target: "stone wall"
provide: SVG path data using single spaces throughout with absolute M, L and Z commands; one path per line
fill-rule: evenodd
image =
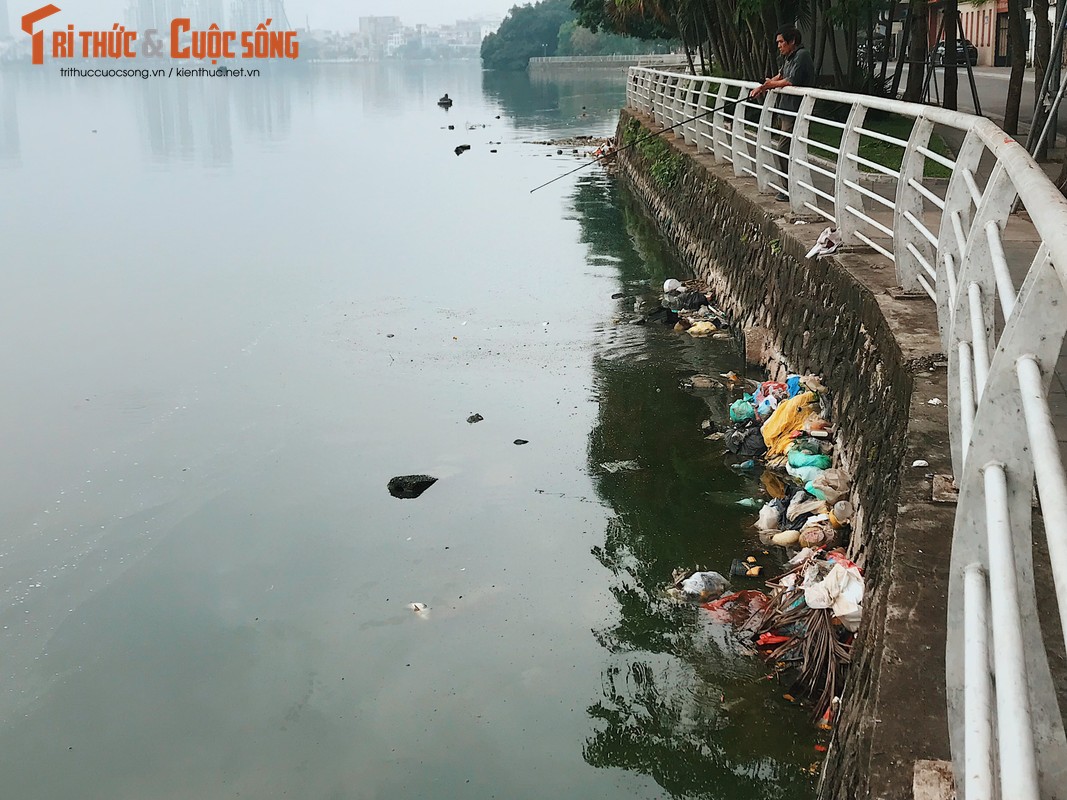
M 894 299 L 885 290 L 895 281 L 892 266 L 861 251 L 815 260 L 804 255 L 826 223 L 814 218 L 801 226 L 786 218 L 786 205 L 757 194 L 754 179 L 736 179 L 730 169 L 669 134 L 620 151 L 618 159 L 622 174 L 680 260 L 715 289 L 732 323 L 746 332 L 748 357 L 778 378 L 788 372 L 820 374 L 828 388 L 833 422 L 838 426 L 838 463 L 852 475 L 857 512 L 849 555 L 866 570 L 867 588 L 863 621 L 820 787 L 820 798 L 911 798 L 911 770 L 915 760 L 948 758 L 944 700 L 944 597 L 953 506 L 936 508 L 929 501 L 928 475 L 909 471 L 913 454 L 948 472 L 947 435 L 942 417 L 932 418 L 923 398 L 945 390 L 933 303 Z M 624 110 L 617 139 L 624 145 L 655 129 L 649 120 Z M 930 558 L 904 571 L 898 566 L 917 552 Z M 915 675 L 930 674 L 924 687 L 916 686 Z

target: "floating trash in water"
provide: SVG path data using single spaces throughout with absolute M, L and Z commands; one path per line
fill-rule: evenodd
M 389 480 L 387 487 L 390 494 L 394 497 L 402 499 L 413 499 L 418 497 L 437 481 L 437 478 L 427 475 L 408 475 L 395 477 Z
M 616 473 L 622 471 L 634 471 L 640 469 L 638 462 L 634 460 L 627 460 L 623 461 L 605 462 L 599 465 L 609 473 Z

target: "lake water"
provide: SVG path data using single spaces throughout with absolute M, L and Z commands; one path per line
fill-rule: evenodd
M 721 444 L 702 440 L 700 420 L 726 417 L 725 391 L 696 395 L 679 385 L 689 374 L 741 368 L 732 342 L 695 341 L 663 327 L 630 325 L 634 301 L 679 271 L 611 176 L 590 167 L 531 194 L 530 189 L 583 163 L 532 141 L 613 131 L 624 96 L 622 78 L 531 81 L 461 64 L 325 65 L 247 79 L 69 80 L 47 69 L 0 72 L 0 369 L 5 377 L 0 428 L 0 775 L 4 796 L 24 800 L 187 798 L 810 798 L 815 736 L 803 710 L 787 704 L 761 664 L 739 651 L 728 628 L 662 597 L 673 567 L 699 564 L 726 572 L 732 558 L 754 552 L 753 515 L 734 504 L 755 492 L 754 480 L 724 467 Z M 385 489 L 392 475 L 427 472 L 440 480 L 417 500 L 393 499 Z M 629 459 L 640 468 L 613 473 L 601 465 Z M 434 103 L 446 91 L 456 100 L 449 112 Z

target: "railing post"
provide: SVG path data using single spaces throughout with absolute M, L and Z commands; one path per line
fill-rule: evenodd
M 756 153 L 755 168 L 757 188 L 761 192 L 771 192 L 770 184 L 772 175 L 766 166 L 772 162 L 773 156 L 768 150 L 772 142 L 772 134 L 770 129 L 773 123 L 774 117 L 772 110 L 777 96 L 776 91 L 766 95 L 761 111 L 756 136 Z
M 926 271 L 911 247 L 931 266 L 936 264 L 937 254 L 933 244 L 917 230 L 905 215 L 909 213 L 920 222 L 924 219 L 924 197 L 911 183 L 922 184 L 927 159 L 917 148 L 927 148 L 933 129 L 933 123 L 922 115 L 915 120 L 902 160 L 895 200 L 894 225 L 894 248 L 897 279 L 905 292 L 924 291 L 918 277 Z
M 856 244 L 855 231 L 859 228 L 856 218 L 845 209 L 850 206 L 858 210 L 863 210 L 863 200 L 860 193 L 846 184 L 847 180 L 859 185 L 860 177 L 859 163 L 847 157 L 858 155 L 860 135 L 857 129 L 863 125 L 867 108 L 860 104 L 853 104 L 841 140 L 837 164 L 837 178 L 835 190 L 835 217 L 842 244 Z
M 800 140 L 809 138 L 809 116 L 813 113 L 815 97 L 805 95 L 802 99 L 794 124 L 789 153 L 788 187 L 791 211 L 796 214 L 804 214 L 807 210 L 805 203 L 816 205 L 818 199 L 814 192 L 800 185 L 800 181 L 810 186 L 815 186 L 811 171 L 807 164 L 811 156 L 808 146 Z
M 722 109 L 728 100 L 729 86 L 725 83 L 720 83 L 715 104 L 717 111 L 711 115 L 713 143 L 716 163 L 725 163 L 731 156 L 731 142 L 719 129 L 726 127 L 726 115 Z
M 748 101 L 742 99 L 734 105 L 732 119 L 731 154 L 733 169 L 735 177 L 744 177 L 748 154 L 748 144 L 744 141 L 746 137 L 746 127 L 744 123 Z
M 707 140 L 713 132 L 711 122 L 712 114 L 695 121 L 695 127 L 696 143 L 698 152 L 704 151 L 713 152 L 713 142 Z M 700 83 L 700 89 L 697 100 L 697 113 L 702 113 L 715 107 L 707 104 L 711 102 L 710 81 L 705 78 Z

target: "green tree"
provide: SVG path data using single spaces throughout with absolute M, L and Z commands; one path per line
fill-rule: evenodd
M 526 69 L 530 58 L 556 55 L 561 26 L 575 18 L 575 13 L 570 6 L 570 0 L 543 0 L 534 4 L 512 7 L 496 33 L 489 34 L 482 42 L 481 55 L 483 66 L 489 69 L 518 70 Z

